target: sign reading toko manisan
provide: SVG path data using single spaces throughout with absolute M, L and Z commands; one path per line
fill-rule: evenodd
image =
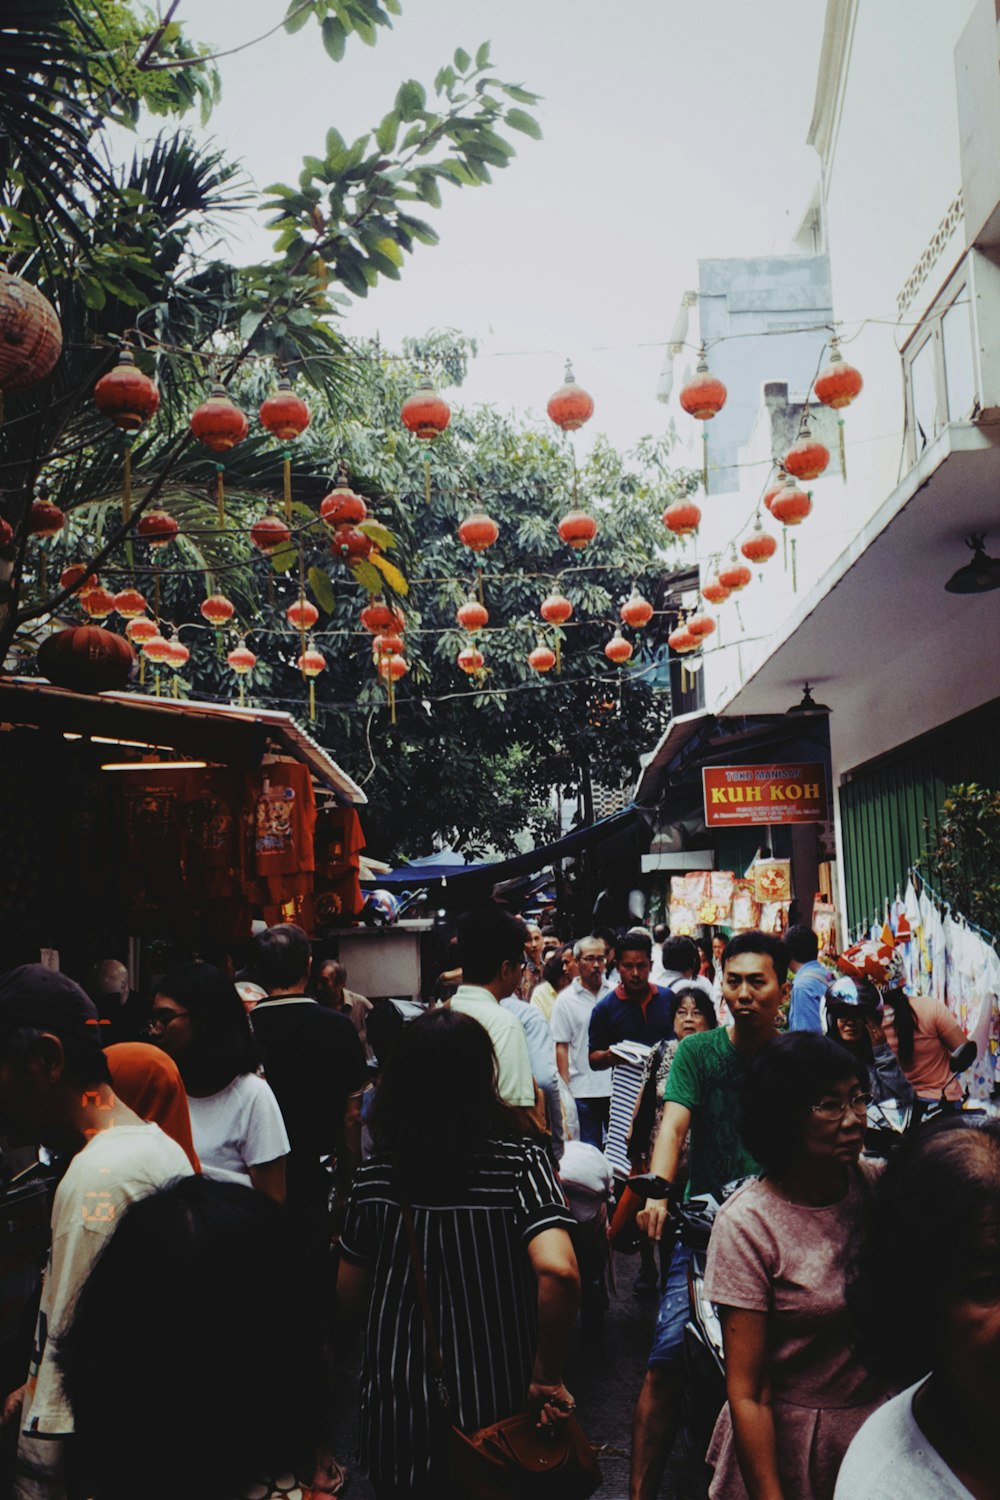
M 708 827 L 826 822 L 829 817 L 825 770 L 822 762 L 776 765 L 750 765 L 703 768 L 705 822 Z

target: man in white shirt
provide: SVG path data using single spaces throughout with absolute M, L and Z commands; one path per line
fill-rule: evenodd
M 612 1086 L 611 1070 L 598 1071 L 591 1068 L 589 1060 L 589 1033 L 591 1014 L 596 1003 L 611 991 L 604 977 L 605 943 L 601 937 L 588 937 L 577 941 L 573 950 L 579 966 L 579 974 L 558 996 L 553 1007 L 551 1028 L 556 1047 L 557 1065 L 575 1100 L 579 1116 L 581 1140 L 602 1149 L 609 1118 Z
M 477 911 L 465 913 L 458 919 L 457 956 L 464 980 L 449 1003 L 452 1009 L 478 1021 L 490 1034 L 497 1062 L 498 1092 L 504 1101 L 515 1108 L 532 1109 L 535 1104 L 535 1089 L 525 1034 L 519 1020 L 501 1007 L 500 1001 L 516 993 L 522 972 L 527 931 L 523 922 L 493 902 Z

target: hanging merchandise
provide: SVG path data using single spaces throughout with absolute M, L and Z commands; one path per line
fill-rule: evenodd
M 156 383 L 137 367 L 132 351 L 126 347 L 122 349 L 117 365 L 98 381 L 94 390 L 94 400 L 99 410 L 127 435 L 124 447 L 123 464 L 122 521 L 127 525 L 131 519 L 132 481 L 131 460 L 132 438 L 159 409 L 160 397 Z
M 791 863 L 789 859 L 758 859 L 753 866 L 754 897 L 758 903 L 771 902 L 790 902 L 792 897 L 791 884 Z
M 304 400 L 295 394 L 286 371 L 280 367 L 276 390 L 262 402 L 258 414 L 262 425 L 279 441 L 286 445 L 282 450 L 283 474 L 283 495 L 286 520 L 291 521 L 291 453 L 287 445 L 299 437 L 309 425 L 311 418 L 309 409 Z
M 639 592 L 637 586 L 633 585 L 630 596 L 620 609 L 620 617 L 625 624 L 633 628 L 642 628 L 650 621 L 654 612 L 653 607 Z
M 846 361 L 840 352 L 838 339 L 835 334 L 830 340 L 830 361 L 814 382 L 813 390 L 818 400 L 827 407 L 839 411 L 850 405 L 860 393 L 864 383 L 860 372 Z M 846 461 L 843 418 L 838 416 L 838 436 L 839 454 L 843 478 L 846 483 Z
M 550 398 L 547 404 L 547 412 L 551 420 L 566 433 L 577 430 L 592 417 L 594 410 L 594 402 L 590 395 L 575 382 L 571 363 L 567 358 L 565 370 L 565 383 Z
M 611 662 L 617 665 L 622 665 L 631 659 L 633 652 L 633 646 L 621 633 L 620 629 L 616 628 L 611 638 L 604 646 L 604 653 Z
M 403 404 L 400 415 L 404 426 L 419 439 L 432 443 L 448 427 L 451 417 L 450 409 L 431 384 L 426 376 L 417 390 Z M 429 506 L 431 499 L 431 480 L 429 459 L 424 459 L 425 501 Z
M 676 536 L 683 538 L 697 533 L 701 518 L 701 509 L 691 499 L 678 499 L 665 509 L 662 517 L 663 525 Z
M 483 511 L 474 511 L 459 525 L 458 534 L 460 541 L 472 551 L 477 553 L 485 551 L 497 541 L 499 534 L 499 525 Z
M 315 647 L 310 647 L 302 652 L 298 659 L 297 665 L 309 682 L 309 713 L 311 721 L 315 721 L 316 715 L 315 686 L 315 678 L 328 667 L 325 657 Z
M 527 660 L 531 669 L 541 674 L 548 673 L 556 664 L 556 654 L 541 640 L 529 654 Z
M 581 510 L 574 509 L 568 513 L 559 521 L 557 529 L 561 540 L 573 550 L 583 550 L 595 537 L 598 530 L 598 523 L 592 516 Z
M 364 499 L 350 488 L 347 466 L 342 462 L 339 467 L 336 486 L 321 500 L 319 512 L 321 518 L 332 530 L 341 526 L 355 526 L 366 520 L 368 513 L 367 505 Z
M 485 627 L 489 620 L 489 614 L 487 610 L 474 595 L 457 608 L 456 619 L 460 627 L 470 632 L 474 632 Z
M 38 383 L 51 373 L 62 351 L 62 330 L 54 308 L 36 288 L 16 275 L 0 269 L 0 422 L 3 418 L 3 397 L 7 392 L 26 389 Z
M 215 382 L 207 399 L 190 416 L 190 427 L 195 438 L 211 451 L 218 454 L 228 452 L 246 438 L 250 427 L 247 417 L 232 400 L 222 382 Z M 216 463 L 216 497 L 219 527 L 225 526 L 225 509 L 223 467 L 221 463 Z
M 837 930 L 837 914 L 835 905 L 818 893 L 814 899 L 811 925 L 818 942 L 818 956 L 822 958 L 835 959 L 838 953 Z
M 241 707 L 245 705 L 244 679 L 255 667 L 257 659 L 254 653 L 246 646 L 245 639 L 241 638 L 237 646 L 227 654 L 227 661 L 233 672 L 237 674 L 239 682 L 239 701 Z
M 760 919 L 760 908 L 755 899 L 752 881 L 741 878 L 734 878 L 731 925 L 734 933 L 747 930 L 757 929 Z
M 723 382 L 709 372 L 704 344 L 700 349 L 695 376 L 682 387 L 679 393 L 679 401 L 682 408 L 687 414 L 703 422 L 703 459 L 702 474 L 704 495 L 708 496 L 708 443 L 707 422 L 715 417 L 725 404 L 727 397 L 727 389 Z

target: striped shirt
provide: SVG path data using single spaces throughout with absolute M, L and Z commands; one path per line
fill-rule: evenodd
M 345 1260 L 371 1268 L 373 1279 L 361 1377 L 359 1447 L 361 1460 L 375 1484 L 407 1488 L 447 1479 L 441 1468 L 444 1431 L 449 1424 L 470 1431 L 524 1410 L 537 1341 L 537 1290 L 525 1249 L 532 1237 L 550 1228 L 571 1229 L 573 1222 L 544 1151 L 529 1140 L 493 1141 L 474 1157 L 469 1182 L 460 1202 L 446 1206 L 412 1203 L 416 1233 L 452 1404 L 443 1417 L 436 1393 L 423 1323 L 390 1159 L 383 1155 L 362 1166 L 356 1175 L 340 1247 Z

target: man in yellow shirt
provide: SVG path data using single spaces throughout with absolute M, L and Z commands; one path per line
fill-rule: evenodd
M 522 921 L 492 902 L 477 911 L 464 914 L 458 921 L 458 960 L 464 980 L 449 1003 L 452 1009 L 479 1021 L 490 1034 L 497 1062 L 498 1092 L 506 1103 L 516 1108 L 532 1108 L 535 1103 L 534 1083 L 524 1031 L 516 1017 L 501 1008 L 500 1001 L 516 993 L 524 964 L 527 929 Z

